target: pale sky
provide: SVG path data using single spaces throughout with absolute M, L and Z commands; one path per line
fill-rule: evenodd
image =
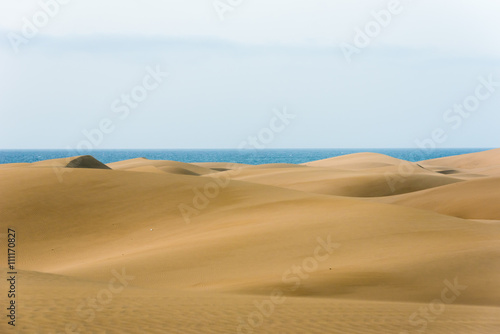
M 498 127 L 500 122 L 500 2 L 491 0 L 207 0 L 0 0 L 0 148 L 73 148 L 90 139 L 84 133 L 93 134 L 92 148 L 236 148 L 250 136 L 258 137 L 270 128 L 274 133 L 264 146 L 270 148 L 351 148 L 416 147 L 418 141 L 431 140 L 439 147 L 499 147 Z M 277 110 L 293 115 L 278 131 L 273 131 Z M 127 108 L 122 97 L 146 91 L 146 96 Z M 156 81 L 149 73 L 157 69 L 169 75 Z M 357 50 L 347 56 L 342 50 Z

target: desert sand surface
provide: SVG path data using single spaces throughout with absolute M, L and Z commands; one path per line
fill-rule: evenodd
M 140 158 L 105 164 L 88 155 L 30 163 L 0 165 L 0 203 L 2 246 L 9 228 L 16 230 L 17 307 L 15 328 L 7 324 L 5 306 L 0 333 L 97 333 L 101 334 L 136 333 L 354 333 L 407 333 L 500 333 L 500 191 L 500 149 L 477 153 L 418 162 L 410 162 L 375 153 L 360 153 L 297 165 L 277 164 L 256 166 L 230 163 L 187 163 Z M 7 247 L 1 246 L 2 305 L 7 305 Z

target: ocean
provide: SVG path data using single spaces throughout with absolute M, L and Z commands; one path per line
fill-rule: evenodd
M 171 160 L 185 162 L 230 162 L 256 165 L 274 163 L 291 163 L 296 164 L 339 156 L 347 154 L 362 152 L 372 152 L 385 154 L 393 157 L 410 161 L 417 161 L 462 154 L 484 151 L 489 148 L 444 148 L 428 150 L 413 149 L 368 149 L 269 149 L 249 150 L 227 149 L 130 149 L 96 150 L 83 153 L 65 150 L 0 150 L 0 164 L 30 162 L 89 154 L 102 162 L 107 163 L 141 157 L 156 160 Z

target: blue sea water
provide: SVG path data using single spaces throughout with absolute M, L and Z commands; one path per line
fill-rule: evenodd
M 410 161 L 417 161 L 489 150 L 485 148 L 466 148 L 421 150 L 416 148 L 410 149 L 366 149 L 278 149 L 248 150 L 226 149 L 180 149 L 172 150 L 168 149 L 160 150 L 146 149 L 130 150 L 126 149 L 108 150 L 95 150 L 85 153 L 93 156 L 102 162 L 107 163 L 141 157 L 156 160 L 171 160 L 185 162 L 228 162 L 249 164 L 288 163 L 296 164 L 339 156 L 352 153 L 365 152 L 372 152 L 385 154 L 393 157 Z M 31 162 L 82 155 L 76 152 L 65 150 L 0 150 L 0 164 L 27 162 Z

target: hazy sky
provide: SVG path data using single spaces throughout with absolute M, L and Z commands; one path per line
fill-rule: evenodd
M 89 146 L 95 148 L 235 148 L 255 137 L 259 146 L 272 148 L 415 147 L 420 143 L 434 144 L 438 147 L 499 147 L 500 103 L 500 2 L 491 0 L 216 0 L 49 0 L 31 1 L 0 0 L 0 148 L 72 148 Z

